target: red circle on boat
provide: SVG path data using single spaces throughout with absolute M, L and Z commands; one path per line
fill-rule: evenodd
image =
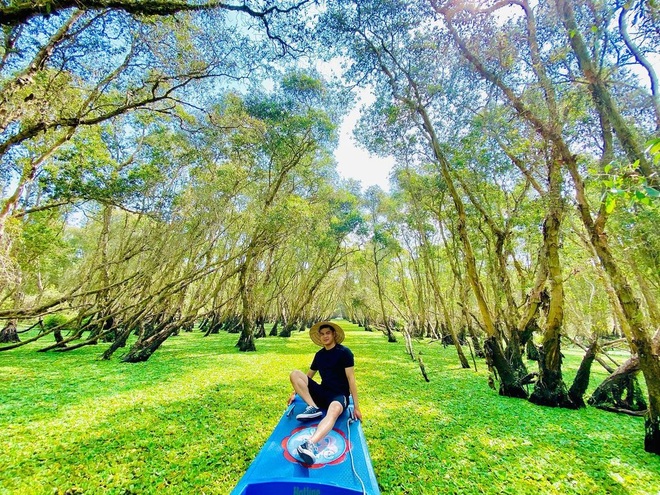
M 318 448 L 318 453 L 314 464 L 308 464 L 302 463 L 298 457 L 297 451 L 297 447 L 310 438 L 317 428 L 318 424 L 299 427 L 292 431 L 290 435 L 284 438 L 281 444 L 284 450 L 284 455 L 287 460 L 291 462 L 300 463 L 309 468 L 321 468 L 327 465 L 335 465 L 343 462 L 350 447 L 348 440 L 342 431 L 335 429 L 331 430 L 319 443 Z

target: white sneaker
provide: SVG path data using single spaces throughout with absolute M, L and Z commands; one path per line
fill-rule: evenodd
M 316 445 L 312 444 L 309 440 L 307 440 L 297 447 L 297 452 L 301 460 L 306 464 L 311 465 L 315 463 L 317 453 L 318 453 Z

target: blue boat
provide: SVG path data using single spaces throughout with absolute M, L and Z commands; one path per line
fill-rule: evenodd
M 309 422 L 301 422 L 296 419 L 296 415 L 304 410 L 306 405 L 297 395 L 295 400 L 287 409 L 272 433 L 231 494 L 238 495 L 379 495 L 380 493 L 366 443 L 361 423 L 352 417 L 353 401 L 338 419 L 333 429 L 319 444 L 319 453 L 313 465 L 304 464 L 297 457 L 296 448 L 312 435 L 319 421 Z

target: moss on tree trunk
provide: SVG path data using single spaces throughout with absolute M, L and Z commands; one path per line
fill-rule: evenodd
M 587 389 L 589 384 L 591 367 L 596 356 L 597 341 L 594 341 L 587 350 L 581 362 L 572 385 L 568 391 L 569 397 L 573 404 L 578 408 L 586 407 L 583 397 Z

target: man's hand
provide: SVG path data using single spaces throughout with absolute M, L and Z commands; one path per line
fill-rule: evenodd
M 296 393 L 294 390 L 290 396 L 288 400 L 287 405 L 290 405 L 295 399 Z
M 362 419 L 362 414 L 359 408 L 357 407 L 355 407 L 353 411 L 354 418 L 361 421 Z

